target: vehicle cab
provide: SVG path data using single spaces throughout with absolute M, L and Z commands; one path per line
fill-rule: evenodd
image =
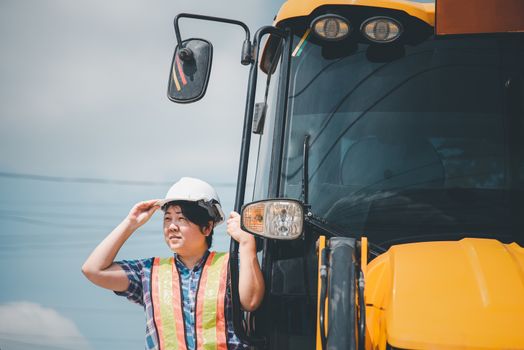
M 282 7 L 271 28 L 259 31 L 253 46 L 253 64 L 247 100 L 243 153 L 240 166 L 237 203 L 244 206 L 243 227 L 258 236 L 259 253 L 268 290 L 262 308 L 253 315 L 245 315 L 245 327 L 252 336 L 264 339 L 258 347 L 274 349 L 345 348 L 318 340 L 321 335 L 355 333 L 350 348 L 524 348 L 524 338 L 517 330 L 524 322 L 524 97 L 524 9 L 521 3 L 509 0 L 499 3 L 499 9 L 508 14 L 507 21 L 490 23 L 490 13 L 476 13 L 470 0 L 455 8 L 451 1 L 360 0 L 288 1 Z M 352 321 L 342 325 L 332 318 L 319 327 L 322 302 L 333 303 L 333 298 L 320 299 L 319 237 L 354 239 L 351 281 L 343 297 L 350 301 L 342 318 Z M 358 295 L 360 277 L 365 283 L 365 297 Z M 354 331 L 362 321 L 365 327 L 360 331 Z M 468 26 L 475 15 L 479 22 Z M 264 46 L 258 55 L 264 33 Z M 332 281 L 328 288 L 338 287 Z

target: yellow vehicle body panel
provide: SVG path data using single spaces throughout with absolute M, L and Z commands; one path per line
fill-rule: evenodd
M 524 349 L 524 249 L 515 243 L 505 244 L 489 239 L 464 239 L 460 241 L 415 243 L 394 246 L 370 263 L 367 270 L 365 296 L 367 307 L 367 349 L 385 349 L 387 343 L 396 348 L 413 349 Z
M 296 17 L 307 16 L 313 12 L 318 7 L 326 5 L 363 6 L 384 8 L 403 11 L 414 17 L 418 18 L 430 25 L 434 27 L 435 19 L 435 7 L 434 3 L 421 3 L 404 0 L 287 0 L 282 6 L 276 17 L 275 24 L 277 24 L 284 20 Z

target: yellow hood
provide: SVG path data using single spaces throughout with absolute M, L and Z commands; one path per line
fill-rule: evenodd
M 366 293 L 368 336 L 373 348 L 385 348 L 385 341 L 395 348 L 408 349 L 524 349 L 524 249 L 514 243 L 507 245 L 491 239 L 464 239 L 456 242 L 429 242 L 408 244 L 391 247 L 388 252 L 371 262 L 366 274 Z

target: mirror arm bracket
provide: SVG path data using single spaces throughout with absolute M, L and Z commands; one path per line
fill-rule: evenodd
M 250 31 L 247 25 L 241 21 L 218 17 L 186 13 L 181 13 L 174 17 L 174 27 L 178 45 L 181 48 L 179 52 L 179 58 L 185 61 L 193 59 L 193 55 L 190 49 L 184 47 L 183 41 L 182 41 L 178 23 L 180 18 L 190 18 L 200 20 L 210 21 L 231 24 L 240 26 L 244 29 L 246 36 L 242 48 L 241 63 L 244 65 L 248 65 L 253 62 L 252 47 L 250 39 Z

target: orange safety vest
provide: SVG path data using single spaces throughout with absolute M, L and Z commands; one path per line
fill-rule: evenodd
M 225 310 L 225 299 L 228 265 L 228 254 L 212 252 L 208 255 L 200 277 L 195 304 L 195 327 L 196 333 L 195 346 L 196 350 L 227 350 Z M 169 258 L 160 258 L 156 257 L 153 263 L 151 281 L 151 291 L 154 319 L 159 339 L 160 350 L 187 350 L 184 321 L 180 277 L 173 257 Z

